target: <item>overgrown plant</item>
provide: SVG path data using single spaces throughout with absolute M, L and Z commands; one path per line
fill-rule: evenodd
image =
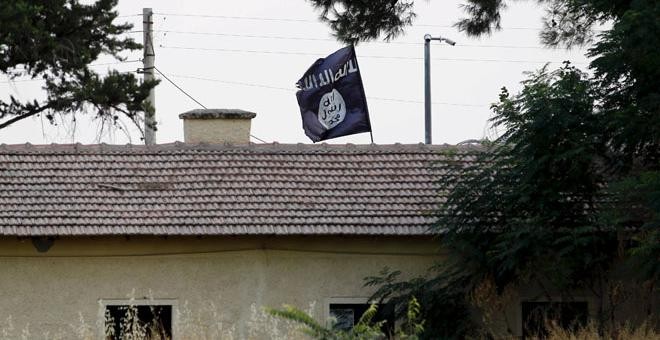
M 383 335 L 380 328 L 384 322 L 378 322 L 372 323 L 373 316 L 375 315 L 377 310 L 375 305 L 371 305 L 361 317 L 359 321 L 354 327 L 347 331 L 333 328 L 333 322 L 325 326 L 303 311 L 289 305 L 285 305 L 282 309 L 269 309 L 268 312 L 275 316 L 287 319 L 298 323 L 302 326 L 301 331 L 314 339 L 325 340 L 375 339 L 380 339 Z
M 365 286 L 377 287 L 376 291 L 371 298 L 375 301 L 387 301 L 395 306 L 395 314 L 400 321 L 410 320 L 407 314 L 409 310 L 408 301 L 419 301 L 419 317 L 425 320 L 424 329 L 418 336 L 423 339 L 459 339 L 473 335 L 477 325 L 470 316 L 470 307 L 466 298 L 466 290 L 462 289 L 463 281 L 450 279 L 446 276 L 437 274 L 440 269 L 436 266 L 431 273 L 431 278 L 421 277 L 406 280 L 400 279 L 401 271 L 384 268 L 378 275 L 365 278 Z M 459 272 L 456 277 L 462 276 Z
M 548 322 L 547 328 L 548 334 L 544 340 L 599 340 L 603 339 L 602 333 L 599 329 L 598 325 L 592 322 L 583 327 L 573 331 L 567 330 L 552 322 Z M 650 323 L 644 322 L 637 326 L 633 326 L 627 323 L 608 333 L 613 334 L 612 339 L 623 340 L 651 340 L 660 338 L 660 332 Z
M 322 340 L 372 340 L 388 338 L 388 334 L 383 333 L 382 328 L 386 321 L 375 321 L 373 320 L 377 312 L 377 304 L 372 304 L 359 319 L 358 323 L 348 330 L 339 329 L 335 328 L 335 320 L 329 320 L 326 326 L 320 323 L 307 313 L 292 306 L 288 305 L 284 305 L 282 309 L 276 309 L 268 308 L 267 312 L 273 315 L 296 323 L 302 326 L 299 331 L 315 339 Z M 420 319 L 420 305 L 414 297 L 410 299 L 407 308 L 407 320 L 397 332 L 396 336 L 398 339 L 417 340 L 419 335 L 424 331 L 424 321 Z
M 153 317 L 151 320 L 141 320 L 139 316 L 139 306 L 132 304 L 130 305 L 117 307 L 121 313 L 119 320 L 115 320 L 107 308 L 105 312 L 104 336 L 109 340 L 115 339 L 130 340 L 170 340 L 171 336 L 165 326 L 161 318 L 160 310 L 153 306 L 148 306 Z M 118 322 L 119 328 L 118 333 L 114 325 Z
M 577 288 L 589 291 L 598 301 L 596 322 L 601 332 L 611 329 L 617 318 L 617 309 L 628 294 L 624 290 L 636 285 L 625 285 L 612 277 L 613 269 L 619 270 L 631 260 L 639 264 L 629 270 L 643 269 L 638 276 L 651 297 L 657 292 L 658 264 L 658 194 L 660 187 L 653 159 L 654 153 L 642 148 L 632 158 L 636 166 L 620 166 L 626 160 L 619 154 L 633 152 L 626 147 L 618 147 L 608 132 L 611 117 L 603 108 L 593 81 L 586 74 L 567 63 L 560 70 L 549 71 L 545 68 L 530 74 L 519 94 L 511 95 L 503 88 L 499 103 L 494 105 L 493 125 L 504 128 L 505 133 L 493 142 L 484 142 L 481 148 L 447 153 L 447 159 L 439 164 L 443 175 L 438 179 L 439 192 L 446 193 L 446 199 L 437 212 L 436 232 L 440 234 L 440 242 L 449 257 L 435 267 L 429 278 L 398 281 L 396 272 L 383 272 L 380 276 L 367 278 L 366 284 L 379 287 L 375 297 L 394 296 L 402 300 L 413 293 L 420 297 L 421 304 L 431 306 L 423 316 L 429 320 L 442 320 L 437 314 L 438 306 L 450 307 L 455 317 L 447 328 L 428 327 L 425 337 L 465 337 L 474 324 L 466 312 L 472 304 L 467 300 L 485 281 L 492 283 L 498 295 L 511 287 L 528 286 L 537 287 L 545 300 L 573 300 L 572 292 Z M 644 169 L 643 175 L 631 174 L 630 169 Z M 651 143 L 640 140 L 639 145 Z
M 499 291 L 509 284 L 523 281 L 535 283 L 542 287 L 547 284 L 560 288 L 568 288 L 592 277 L 598 271 L 606 270 L 616 252 L 616 236 L 611 226 L 598 224 L 598 207 L 602 199 L 605 180 L 600 168 L 605 153 L 604 141 L 598 137 L 599 115 L 595 110 L 594 99 L 586 74 L 567 64 L 563 69 L 551 72 L 542 69 L 523 82 L 523 89 L 520 94 L 511 97 L 505 88 L 500 96 L 500 103 L 493 106 L 495 113 L 492 124 L 505 128 L 506 132 L 492 143 L 488 144 L 467 168 L 460 159 L 446 163 L 446 175 L 439 180 L 440 190 L 450 192 L 445 203 L 440 208 L 437 226 L 443 231 L 442 242 L 455 256 L 456 266 L 471 269 L 468 288 L 474 287 L 485 278 L 492 278 Z
M 406 318 L 397 333 L 397 339 L 406 340 L 417 340 L 424 331 L 425 324 L 425 320 L 421 319 L 421 307 L 419 303 L 415 297 L 412 297 L 409 301 L 407 311 Z

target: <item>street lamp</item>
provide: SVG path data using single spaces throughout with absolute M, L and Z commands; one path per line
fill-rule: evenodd
M 425 42 L 424 47 L 424 54 L 425 76 L 425 144 L 432 144 L 431 111 L 431 92 L 430 85 L 431 87 L 430 70 L 430 44 L 431 40 L 436 40 L 441 42 L 445 42 L 452 46 L 453 46 L 457 43 L 452 40 L 444 37 L 433 37 L 429 34 L 425 34 L 424 38 Z

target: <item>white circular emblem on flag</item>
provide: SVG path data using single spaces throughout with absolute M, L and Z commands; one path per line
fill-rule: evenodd
M 346 107 L 344 99 L 336 89 L 335 89 L 323 95 L 319 103 L 318 118 L 319 122 L 328 130 L 336 126 L 344 120 L 346 113 Z

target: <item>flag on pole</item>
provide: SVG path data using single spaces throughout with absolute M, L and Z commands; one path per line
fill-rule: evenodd
M 318 59 L 305 73 L 297 83 L 298 90 L 296 96 L 301 112 L 305 134 L 314 142 L 364 132 L 371 132 L 371 128 L 365 94 L 353 46 L 347 46 L 324 58 Z

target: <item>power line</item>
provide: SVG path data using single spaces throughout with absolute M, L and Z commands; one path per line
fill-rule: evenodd
M 168 46 L 160 45 L 161 48 L 188 50 L 213 51 L 223 52 L 242 53 L 265 54 L 290 55 L 296 55 L 322 57 L 326 55 L 322 53 L 295 52 L 285 51 L 259 50 L 229 49 L 221 48 L 190 47 L 184 46 Z M 513 63 L 533 63 L 537 64 L 554 63 L 561 63 L 564 61 L 545 61 L 523 60 L 490 59 L 456 58 L 430 58 L 433 60 L 462 62 L 490 62 Z M 386 59 L 407 60 L 423 60 L 423 57 L 395 56 L 373 55 L 359 55 L 360 58 Z M 586 62 L 570 62 L 573 64 L 589 64 Z
M 317 20 L 304 19 L 288 18 L 276 18 L 262 17 L 240 16 L 234 16 L 214 15 L 192 14 L 170 13 L 153 13 L 156 15 L 168 16 L 177 17 L 190 17 L 201 18 L 220 19 L 243 20 L 268 21 L 284 22 L 288 22 L 321 23 Z
M 290 88 L 245 82 L 231 81 L 197 76 L 185 75 L 171 74 L 172 77 L 183 78 L 222 83 L 232 85 L 236 85 L 254 87 L 262 88 L 285 91 L 291 93 L 297 90 L 294 88 Z M 422 104 L 425 102 L 419 100 L 414 100 L 391 98 L 367 96 L 367 99 L 405 103 Z M 432 102 L 432 104 L 439 105 L 470 107 L 487 107 L 490 105 L 472 104 L 453 103 L 445 102 Z
M 292 40 L 315 41 L 323 41 L 336 42 L 336 39 L 324 38 L 293 37 L 282 36 L 262 35 L 240 34 L 223 33 L 213 32 L 204 32 L 186 31 L 164 30 L 154 31 L 167 34 L 169 33 L 180 34 L 198 35 L 219 36 L 235 37 L 244 38 L 252 38 L 271 39 Z
M 153 13 L 156 15 L 179 17 L 190 17 L 199 18 L 218 19 L 241 20 L 267 21 L 278 22 L 307 23 L 320 23 L 320 21 L 316 20 L 292 18 L 258 17 L 248 16 L 232 16 L 216 15 L 194 14 L 168 13 Z M 411 26 L 426 27 L 449 28 L 457 28 L 453 25 L 431 24 L 422 23 L 416 24 L 416 23 Z M 532 30 L 536 31 L 543 30 L 543 28 L 535 27 L 504 27 L 501 29 L 522 30 Z
M 413 100 L 401 99 L 391 98 L 377 97 L 373 97 L 369 96 L 368 99 L 397 102 L 405 103 L 424 104 L 424 101 L 420 100 Z M 432 104 L 437 105 L 455 106 L 464 107 L 479 107 L 481 108 L 490 106 L 489 105 L 475 104 L 452 103 L 446 102 L 432 102 Z
M 235 34 L 230 33 L 210 32 L 183 31 L 169 30 L 158 30 L 153 32 L 168 34 L 172 33 L 175 34 L 197 35 L 210 36 L 217 36 L 243 38 L 267 39 L 284 40 L 311 41 L 337 42 L 337 39 L 325 38 L 299 37 L 272 35 Z M 518 49 L 548 49 L 540 46 L 526 46 L 504 45 L 487 45 L 465 44 L 458 44 L 457 47 L 491 48 Z M 372 41 L 365 44 L 405 45 L 409 45 L 420 46 L 424 44 L 423 42 L 416 42 L 394 41 L 389 42 L 383 41 Z M 142 31 L 132 31 L 126 33 L 137 33 Z
M 184 94 L 203 108 L 206 109 L 208 108 L 202 104 L 175 83 L 164 74 L 156 67 L 154 66 L 153 68 L 162 76 L 169 82 Z
M 249 136 L 261 142 L 262 143 L 268 144 L 267 143 L 267 142 L 262 139 L 259 138 L 251 134 L 249 134 Z
M 154 70 L 155 70 L 169 82 L 184 94 L 203 108 L 206 109 L 208 108 L 189 94 L 174 82 L 156 67 L 154 65 Z M 267 142 L 251 134 L 249 136 L 263 143 L 267 143 Z
M 223 83 L 234 85 L 248 86 L 253 87 L 265 88 L 270 89 L 281 90 L 289 92 L 295 91 L 295 88 L 288 88 L 259 84 L 243 82 L 223 80 L 216 79 L 196 76 L 182 75 L 178 75 L 172 74 L 171 76 L 180 78 L 184 78 L 200 80 L 207 81 Z
M 112 62 L 105 63 L 89 64 L 88 66 L 92 67 L 99 66 L 117 65 L 118 64 L 130 63 L 141 62 L 142 60 L 137 59 L 135 60 L 128 60 Z

